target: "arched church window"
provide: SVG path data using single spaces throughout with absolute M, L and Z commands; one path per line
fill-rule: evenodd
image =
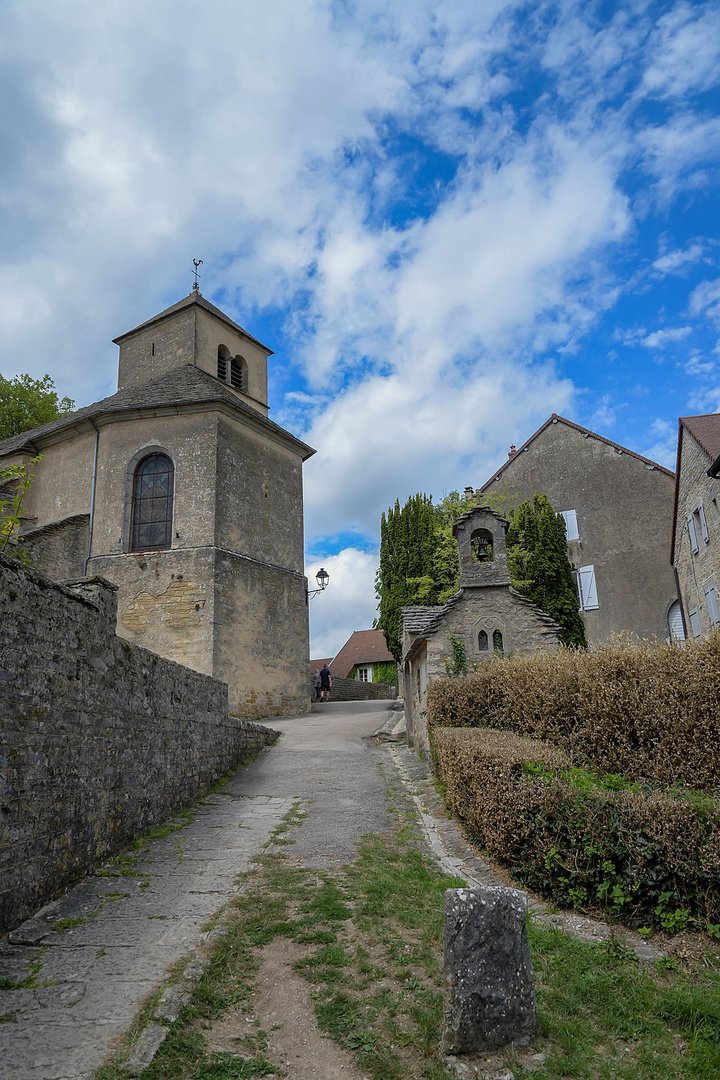
M 143 459 L 135 469 L 133 488 L 131 551 L 161 550 L 170 548 L 172 539 L 173 493 L 174 468 L 171 459 L 165 454 L 153 453 Z
M 478 645 L 479 651 L 487 651 L 489 646 L 488 643 L 488 636 L 486 630 L 480 630 L 478 637 Z
M 479 562 L 485 562 L 492 561 L 493 557 L 492 535 L 488 530 L 482 529 L 477 529 L 472 532 L 470 543 L 473 559 Z
M 503 647 L 503 637 L 501 632 L 499 629 L 495 629 L 493 633 L 493 644 L 494 652 L 498 655 L 503 655 L 504 650 Z

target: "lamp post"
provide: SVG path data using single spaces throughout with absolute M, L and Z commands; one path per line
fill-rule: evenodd
M 308 598 L 322 592 L 327 586 L 329 582 L 329 574 L 322 566 L 316 575 L 316 581 L 319 588 L 312 590 L 306 590 L 306 594 Z

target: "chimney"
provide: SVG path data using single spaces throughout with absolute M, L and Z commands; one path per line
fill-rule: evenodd
M 517 453 L 515 444 L 511 444 L 510 449 L 508 453 L 508 458 L 512 458 Z
M 464 496 L 466 500 L 472 499 L 475 494 L 475 489 L 471 486 L 466 486 L 464 490 Z

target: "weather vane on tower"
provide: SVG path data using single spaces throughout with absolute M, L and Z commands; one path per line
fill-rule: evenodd
M 198 267 L 203 264 L 203 260 L 197 260 L 193 258 L 195 280 L 191 290 L 195 291 L 199 291 L 199 287 L 198 280 L 199 278 Z

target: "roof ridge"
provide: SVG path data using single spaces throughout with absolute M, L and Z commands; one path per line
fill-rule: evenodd
M 517 449 L 515 453 L 504 462 L 480 488 L 480 492 L 483 492 L 498 480 L 503 471 L 553 422 L 561 422 L 574 429 L 588 436 L 596 439 L 653 467 L 670 476 L 675 476 L 671 470 L 637 452 L 556 413 L 552 413 L 550 417 Z
M 291 433 L 238 398 L 226 387 L 207 372 L 193 364 L 187 363 L 173 368 L 147 381 L 122 390 L 49 422 L 0 442 L 0 457 L 26 449 L 35 452 L 33 441 L 82 421 L 91 419 L 106 413 L 111 413 L 205 401 L 222 401 L 274 431 L 292 439 L 307 450 L 313 450 Z M 159 399 L 143 401 L 143 397 L 159 387 L 161 391 Z M 173 385 L 184 380 L 195 383 L 195 387 L 190 386 L 186 389 L 172 389 Z M 191 397 L 192 392 L 200 387 L 200 396 Z M 164 384 L 169 384 L 170 389 L 164 391 Z M 163 400 L 163 393 L 168 396 Z

